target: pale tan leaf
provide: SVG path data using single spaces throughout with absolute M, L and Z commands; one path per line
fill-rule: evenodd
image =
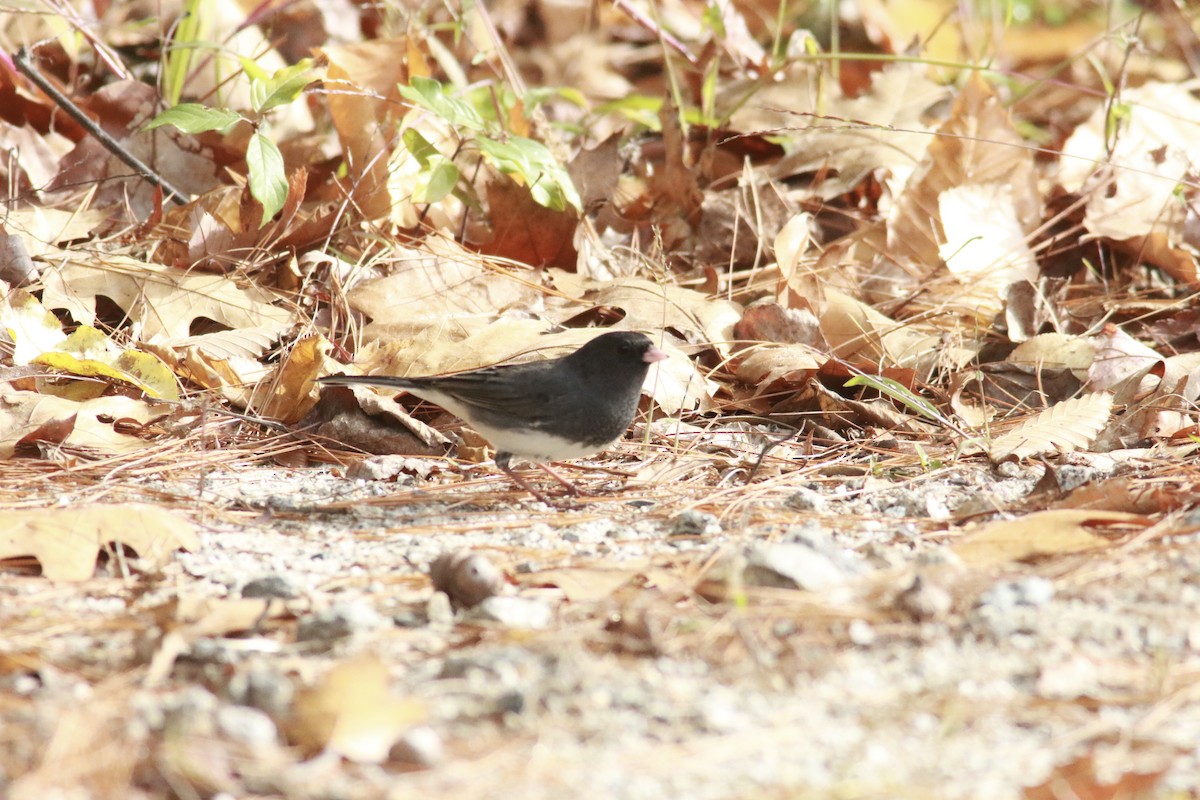
M 922 331 L 914 325 L 895 321 L 865 303 L 834 289 L 826 289 L 825 305 L 818 313 L 824 338 L 839 358 L 863 360 L 883 368 L 898 366 L 912 368 L 919 372 L 936 361 L 940 340 L 937 335 Z
M 1039 370 L 1046 369 L 1068 368 L 1075 372 L 1077 377 L 1084 378 L 1096 355 L 1095 348 L 1086 337 L 1075 336 L 1054 332 L 1050 332 L 1031 337 L 1018 345 L 1006 359 L 1009 363 L 1035 366 Z
M 736 374 L 739 380 L 749 384 L 761 387 L 768 386 L 778 380 L 784 379 L 793 384 L 803 383 L 829 359 L 806 345 L 794 344 L 793 345 L 761 346 L 741 352 L 736 363 Z
M 1019 560 L 1085 551 L 1106 546 L 1128 533 L 1141 530 L 1147 523 L 1147 518 L 1136 514 L 1074 509 L 1057 509 L 1030 514 L 1016 519 L 999 521 L 967 528 L 964 536 L 951 548 L 967 564 L 978 567 L 988 567 Z
M 1187 179 L 1200 159 L 1200 100 L 1178 83 L 1153 82 L 1121 92 L 1122 106 L 1128 110 L 1121 118 L 1119 135 L 1113 136 L 1111 108 L 1101 103 L 1087 121 L 1078 127 L 1063 146 L 1061 182 L 1068 190 L 1087 196 L 1085 225 L 1091 234 L 1125 243 L 1143 258 L 1158 265 L 1180 282 L 1195 283 L 1198 274 L 1194 249 L 1187 245 L 1189 235 L 1185 228 L 1189 208 L 1176 197 L 1179 182 Z M 1111 171 L 1098 171 L 1097 164 L 1111 165 Z
M 87 448 L 105 454 L 130 453 L 147 447 L 146 440 L 117 430 L 117 423 L 127 424 L 131 421 L 142 424 L 169 414 L 173 407 L 166 404 L 149 402 L 120 395 L 109 395 L 81 401 L 37 392 L 13 390 L 9 383 L 0 383 L 0 459 L 12 457 L 19 445 L 41 442 Z
M 334 667 L 319 685 L 299 693 L 296 699 L 294 722 L 289 731 L 292 738 L 309 749 L 323 748 L 358 763 L 379 763 L 386 760 L 391 746 L 405 730 L 423 719 L 425 712 L 421 703 L 396 696 L 389 690 L 387 665 L 374 656 L 363 655 L 341 663 Z
M 989 447 L 989 455 L 994 462 L 1008 458 L 1022 458 L 1037 454 L 1057 451 L 1068 452 L 1087 448 L 1107 423 L 1113 407 L 1112 396 L 1106 393 L 1097 392 L 1060 402 L 1046 409 L 1036 416 L 994 440 Z
M 171 345 L 176 341 L 191 337 L 191 325 L 199 318 L 215 321 L 228 328 L 270 327 L 276 336 L 291 325 L 296 315 L 292 311 L 275 305 L 273 296 L 265 290 L 253 287 L 241 288 L 237 282 L 223 275 L 184 272 L 110 254 L 104 262 L 72 261 L 78 256 L 68 251 L 62 251 L 63 262 L 45 271 L 42 276 L 45 286 L 42 302 L 47 309 L 66 309 L 78 323 L 95 324 L 97 297 L 108 297 L 128 315 L 135 340 Z
M 945 241 L 939 245 L 939 251 L 949 271 L 960 282 L 961 288 L 953 294 L 956 305 L 968 308 L 984 325 L 1003 309 L 1007 289 L 1013 283 L 1037 280 L 1038 268 L 1034 254 L 1027 241 L 1026 231 L 1015 205 L 1012 186 L 1005 182 L 966 183 L 948 188 L 938 196 L 940 218 L 945 232 Z
M 164 566 L 176 549 L 196 550 L 200 543 L 192 523 L 180 515 L 159 507 L 137 504 L 84 506 L 76 508 L 25 510 L 0 512 L 0 558 L 31 556 L 37 559 L 45 576 L 51 580 L 82 581 L 92 576 L 99 550 L 109 543 L 116 542 L 131 548 L 156 567 Z

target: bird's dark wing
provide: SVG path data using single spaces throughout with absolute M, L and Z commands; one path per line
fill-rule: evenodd
M 538 419 L 544 415 L 552 397 L 546 384 L 553 373 L 552 362 L 536 362 L 525 364 L 507 365 L 426 379 L 408 379 L 408 387 L 413 393 L 437 403 L 436 394 L 445 395 L 483 415 L 502 414 L 516 418 Z

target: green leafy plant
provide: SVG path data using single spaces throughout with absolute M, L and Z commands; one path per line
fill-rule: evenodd
M 533 199 L 540 205 L 555 210 L 564 210 L 568 205 L 581 210 L 582 202 L 566 170 L 541 141 L 505 132 L 498 120 L 488 118 L 466 99 L 454 95 L 438 81 L 426 77 L 414 76 L 409 85 L 399 87 L 400 94 L 411 103 L 434 114 L 450 124 L 467 143 L 471 144 L 492 167 L 502 173 L 519 177 L 530 189 Z M 451 155 L 443 154 L 419 132 L 410 128 L 403 133 L 402 141 L 421 167 L 421 188 L 414 200 L 426 203 L 436 202 L 452 192 L 458 184 L 460 172 Z
M 288 183 L 282 155 L 272 139 L 265 132 L 266 114 L 273 109 L 294 102 L 309 84 L 317 79 L 312 70 L 312 59 L 303 59 L 298 63 L 272 73 L 262 69 L 252 59 L 240 58 L 242 66 L 250 80 L 252 117 L 229 109 L 213 108 L 198 103 L 180 103 L 160 113 L 142 129 L 149 130 L 165 125 L 172 125 L 184 133 L 194 134 L 207 131 L 227 131 L 235 124 L 245 121 L 256 129 L 247 146 L 246 158 L 250 193 L 264 207 L 260 226 L 265 225 L 283 206 L 287 199 Z

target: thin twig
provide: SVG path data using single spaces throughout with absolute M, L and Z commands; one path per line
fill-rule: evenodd
M 162 188 L 174 203 L 181 205 L 188 203 L 188 195 L 174 186 L 130 152 L 121 144 L 102 129 L 65 95 L 41 75 L 30 61 L 28 51 L 22 46 L 14 57 L 14 62 L 19 70 L 69 116 L 78 123 L 119 159 L 152 184 Z

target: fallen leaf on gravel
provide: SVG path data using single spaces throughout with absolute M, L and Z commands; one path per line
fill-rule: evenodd
M 1070 509 L 1060 509 L 1034 513 L 1015 519 L 989 523 L 979 527 L 967 527 L 965 535 L 951 548 L 967 564 L 978 567 L 989 567 L 1013 561 L 1099 549 L 1111 545 L 1115 538 L 1140 531 L 1149 523 L 1147 518 L 1136 514 Z
M 199 542 L 191 522 L 171 511 L 150 505 L 127 504 L 123 505 L 96 505 L 70 509 L 27 510 L 0 512 L 0 559 L 31 555 L 38 560 L 45 577 L 51 580 L 82 581 L 92 576 L 99 550 L 112 541 L 131 548 L 142 558 L 147 559 L 157 568 L 164 566 L 175 549 L 197 550 Z
M 179 399 L 178 387 L 174 376 L 166 364 L 154 355 L 131 348 L 123 348 L 99 330 L 89 325 L 80 325 L 68 335 L 64 332 L 62 323 L 34 297 L 23 290 L 16 289 L 9 292 L 0 305 L 0 323 L 14 344 L 13 363 L 19 365 L 34 363 L 50 367 L 74 376 L 110 378 L 130 383 L 153 398 Z M 42 386 L 41 391 L 81 400 L 99 396 L 107 388 L 107 381 L 72 381 L 63 386 Z
M 524 582 L 538 587 L 553 586 L 561 590 L 568 600 L 575 602 L 585 602 L 601 600 L 610 596 L 624 585 L 644 574 L 642 570 L 589 568 L 564 568 L 566 569 L 547 570 L 530 575 Z
M 228 598 L 186 597 L 167 603 L 154 610 L 159 628 L 166 632 L 160 640 L 143 680 L 145 685 L 154 686 L 163 682 L 170 674 L 176 661 L 196 640 L 252 630 L 267 620 L 283 612 L 283 603 L 261 598 Z
M 1053 452 L 1067 452 L 1088 448 L 1108 422 L 1113 406 L 1113 397 L 1105 392 L 1096 392 L 1061 402 L 1054 405 L 994 440 L 989 447 L 989 455 L 994 463 L 1010 458 L 1023 458 L 1034 455 Z
M 342 662 L 333 668 L 318 686 L 298 692 L 294 708 L 294 720 L 288 731 L 292 740 L 311 750 L 324 749 L 359 763 L 380 763 L 386 760 L 390 749 L 404 731 L 424 718 L 424 709 L 420 703 L 397 696 L 389 690 L 387 666 L 374 656 L 366 655 Z

